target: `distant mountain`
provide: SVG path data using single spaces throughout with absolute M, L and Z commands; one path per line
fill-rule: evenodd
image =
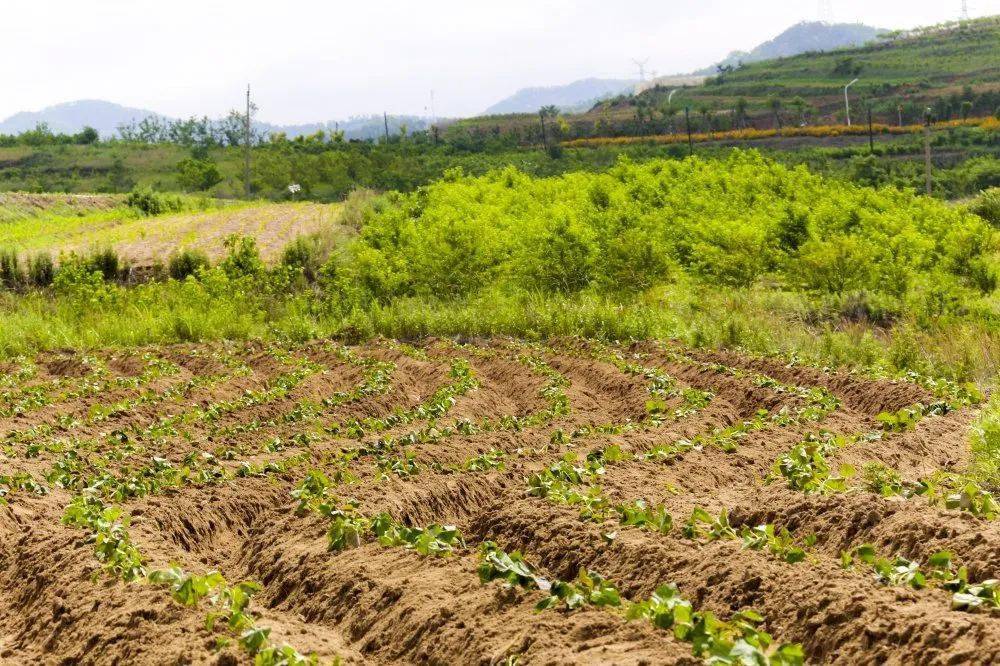
M 543 106 L 554 105 L 565 111 L 576 111 L 588 108 L 601 99 L 632 91 L 637 81 L 626 80 L 589 78 L 560 86 L 526 88 L 486 109 L 481 115 L 496 115 L 518 113 L 536 112 Z
M 111 102 L 99 100 L 80 100 L 48 107 L 36 112 L 20 112 L 0 122 L 0 134 L 15 134 L 34 129 L 41 123 L 45 123 L 53 133 L 76 134 L 86 126 L 94 127 L 104 139 L 116 135 L 120 125 L 141 122 L 144 118 L 155 117 L 169 122 L 173 118 L 148 110 L 127 107 Z M 293 125 L 280 125 L 263 122 L 254 123 L 258 131 L 269 133 L 283 132 L 291 138 L 301 135 L 313 134 L 320 130 L 330 132 L 337 130 L 344 131 L 346 140 L 379 138 L 385 133 L 385 121 L 381 115 L 363 116 L 341 121 L 333 121 Z M 405 125 L 408 132 L 420 131 L 428 128 L 431 124 L 429 119 L 412 116 L 388 116 L 389 133 L 396 135 Z
M 861 46 L 876 39 L 879 35 L 889 31 L 858 24 L 831 24 L 820 22 L 802 22 L 789 28 L 773 39 L 761 44 L 749 52 L 741 51 L 734 51 L 721 62 L 713 66 L 700 70 L 695 74 L 710 75 L 716 74 L 718 66 L 738 66 L 740 62 L 746 63 L 792 56 L 808 52 L 819 52 L 854 46 Z
M 33 129 L 40 123 L 46 123 L 53 133 L 77 134 L 84 126 L 90 126 L 97 130 L 103 138 L 115 134 L 118 126 L 134 121 L 138 122 L 147 117 L 161 115 L 148 110 L 127 107 L 110 102 L 99 100 L 79 100 L 48 107 L 36 112 L 20 112 L 0 122 L 0 134 L 16 134 Z

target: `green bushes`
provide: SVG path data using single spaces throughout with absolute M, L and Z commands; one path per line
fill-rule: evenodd
M 995 187 L 984 191 L 970 204 L 969 209 L 971 212 L 981 217 L 995 227 L 1000 227 L 1000 187 Z
M 0 287 L 12 290 L 20 289 L 28 286 L 42 288 L 52 284 L 55 273 L 55 266 L 50 254 L 42 252 L 28 258 L 26 262 L 26 271 L 22 268 L 20 259 L 15 251 L 3 248 L 0 252 Z
M 114 281 L 123 278 L 127 267 L 125 263 L 113 248 L 102 248 L 93 250 L 90 254 L 82 259 L 84 267 L 88 270 L 92 272 L 100 273 L 105 281 Z
M 283 266 L 302 271 L 302 275 L 310 282 L 315 282 L 319 277 L 321 269 L 329 254 L 320 237 L 316 235 L 300 236 L 294 239 L 283 251 L 281 262 Z
M 53 283 L 56 270 L 53 260 L 50 254 L 41 252 L 29 258 L 28 263 L 28 278 L 29 282 L 32 286 L 40 288 L 49 286 Z
M 334 271 L 339 294 L 384 302 L 400 297 L 463 298 L 488 288 L 570 294 L 587 291 L 621 295 L 640 293 L 678 278 L 682 272 L 709 285 L 746 288 L 764 281 L 833 296 L 865 291 L 907 302 L 926 300 L 942 284 L 958 295 L 993 292 L 997 284 L 994 262 L 998 236 L 984 220 L 927 198 L 890 188 L 874 190 L 814 176 L 802 168 L 789 168 L 766 160 L 757 153 L 735 151 L 725 160 L 652 161 L 638 165 L 624 159 L 605 174 L 576 173 L 538 180 L 509 167 L 474 179 L 452 171 L 444 179 L 408 195 L 392 195 L 368 210 L 359 238 Z
M 176 168 L 178 182 L 186 191 L 203 191 L 211 188 L 223 180 L 222 176 L 214 162 L 204 159 L 187 158 L 178 163 Z
M 175 280 L 183 280 L 190 276 L 196 276 L 200 270 L 210 268 L 210 260 L 205 252 L 197 249 L 183 249 L 172 254 L 169 259 L 167 269 L 169 277 Z
M 183 202 L 181 198 L 175 195 L 164 194 L 155 192 L 147 188 L 134 190 L 128 194 L 125 201 L 128 206 L 147 216 L 153 216 L 171 212 L 177 212 L 183 209 Z
M 22 286 L 25 282 L 25 278 L 21 268 L 19 258 L 17 254 L 13 249 L 0 249 L 0 286 L 10 289 L 16 289 Z

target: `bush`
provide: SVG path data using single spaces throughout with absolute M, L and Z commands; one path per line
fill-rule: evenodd
M 341 207 L 340 223 L 356 230 L 360 230 L 364 223 L 366 211 L 370 209 L 374 200 L 378 197 L 378 194 L 372 190 L 361 188 L 351 190 Z
M 183 203 L 179 196 L 157 193 L 147 188 L 131 191 L 126 198 L 126 205 L 148 216 L 155 216 L 170 212 L 177 212 L 183 209 Z
M 224 244 L 228 251 L 226 258 L 219 265 L 230 279 L 236 279 L 242 277 L 260 277 L 265 271 L 254 237 L 234 235 L 225 238 Z
M 49 286 L 53 283 L 55 275 L 55 267 L 51 255 L 45 252 L 41 252 L 31 257 L 28 262 L 28 279 L 31 285 L 39 288 Z
M 211 160 L 189 158 L 179 162 L 176 168 L 180 185 L 187 191 L 201 191 L 209 189 L 223 180 L 222 176 L 217 167 Z
M 969 211 L 981 217 L 995 227 L 1000 227 L 1000 187 L 996 187 L 983 191 L 969 206 Z
M 200 270 L 206 269 L 210 267 L 210 261 L 207 255 L 204 251 L 197 249 L 184 249 L 172 254 L 169 259 L 167 271 L 170 278 L 180 281 L 185 279 L 190 276 L 196 276 Z
M 21 268 L 18 256 L 15 250 L 8 248 L 0 250 L 0 285 L 8 289 L 16 289 L 22 286 L 25 282 L 24 275 Z
M 96 272 L 100 273 L 105 281 L 114 281 L 119 279 L 127 267 L 125 263 L 114 249 L 110 248 L 106 248 L 93 250 L 84 260 L 84 266 L 90 271 Z
M 299 270 L 308 281 L 314 282 L 318 279 L 320 270 L 327 258 L 323 245 L 319 237 L 315 235 L 309 236 L 299 236 L 286 246 L 282 254 L 281 265 Z
M 991 259 L 1000 236 L 978 217 L 929 198 L 891 188 L 873 189 L 815 176 L 803 168 L 791 168 L 769 161 L 756 152 L 733 151 L 725 160 L 652 160 L 638 164 L 623 158 L 606 173 L 572 173 L 552 178 L 533 178 L 510 167 L 473 178 L 452 170 L 441 180 L 410 194 L 386 196 L 367 208 L 360 234 L 329 273 L 340 294 L 385 302 L 401 296 L 466 297 L 489 288 L 570 293 L 596 289 L 608 294 L 636 294 L 688 275 L 711 285 L 744 288 L 766 279 L 832 294 L 845 294 L 860 289 L 903 300 L 919 275 L 937 271 L 956 279 L 959 286 L 989 293 L 998 280 Z

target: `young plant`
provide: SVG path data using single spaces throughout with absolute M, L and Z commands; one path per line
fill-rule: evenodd
M 496 580 L 502 580 L 507 586 L 534 587 L 543 591 L 548 591 L 551 587 L 549 581 L 537 574 L 535 570 L 523 557 L 519 551 L 514 551 L 508 554 L 495 543 L 487 540 L 480 545 L 480 563 L 477 570 L 480 580 L 483 584 Z
M 570 611 L 575 610 L 585 605 L 593 605 L 599 607 L 619 607 L 623 604 L 620 595 L 616 587 L 598 574 L 581 568 L 574 582 L 557 581 L 551 583 L 550 594 L 536 604 L 536 610 L 540 611 L 563 604 Z

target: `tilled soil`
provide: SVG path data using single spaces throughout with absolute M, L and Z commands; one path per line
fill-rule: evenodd
M 828 454 L 829 469 L 878 463 L 910 482 L 966 467 L 973 407 L 925 416 L 908 432 L 884 432 L 878 414 L 942 399 L 916 383 L 880 381 L 725 353 L 693 352 L 665 343 L 614 349 L 573 339 L 542 346 L 501 339 L 465 344 L 430 339 L 413 346 L 382 340 L 350 349 L 325 340 L 295 347 L 243 344 L 184 345 L 89 354 L 55 353 L 0 366 L 0 581 L 0 664 L 253 664 L 252 651 L 224 619 L 205 623 L 221 606 L 212 593 L 186 604 L 147 575 L 177 565 L 186 575 L 219 572 L 229 585 L 248 580 L 260 585 L 246 608 L 256 629 L 267 628 L 265 645 L 291 647 L 324 663 L 535 664 L 696 664 L 709 655 L 647 621 L 626 619 L 625 607 L 671 582 L 694 608 L 725 620 L 753 608 L 777 643 L 800 643 L 807 663 L 868 664 L 995 663 L 1000 652 L 1000 614 L 952 610 L 951 593 L 932 583 L 923 589 L 880 581 L 864 563 L 842 566 L 841 553 L 869 543 L 884 557 L 902 556 L 919 564 L 947 549 L 975 582 L 992 578 L 1000 571 L 1000 524 L 914 496 L 881 496 L 855 475 L 843 488 L 814 493 L 796 489 L 774 470 L 776 461 L 810 436 L 843 435 L 846 443 Z M 314 471 L 328 479 L 325 502 L 370 517 L 385 513 L 402 526 L 455 525 L 464 539 L 439 558 L 363 534 L 344 550 L 330 547 L 331 518 L 292 495 Z M 482 543 L 521 553 L 545 579 L 571 581 L 581 569 L 600 574 L 618 589 L 623 605 L 534 610 L 545 593 L 534 587 L 479 581 Z M 563 460 L 583 468 L 587 456 L 604 464 L 576 484 L 606 502 L 606 511 L 587 516 L 580 505 L 533 493 L 531 478 Z M 735 532 L 766 523 L 786 530 L 807 554 L 792 564 L 770 550 L 749 548 Z M 616 509 L 641 500 L 669 511 L 674 527 L 663 532 L 622 523 Z M 727 515 L 734 532 L 721 538 L 687 533 L 683 526 L 696 509 Z M 108 527 L 142 559 L 130 576 L 112 569 L 106 551 Z M 109 511 L 104 529 L 64 520 L 68 508 L 88 497 Z M 834 398 L 823 411 L 810 411 L 824 395 Z

